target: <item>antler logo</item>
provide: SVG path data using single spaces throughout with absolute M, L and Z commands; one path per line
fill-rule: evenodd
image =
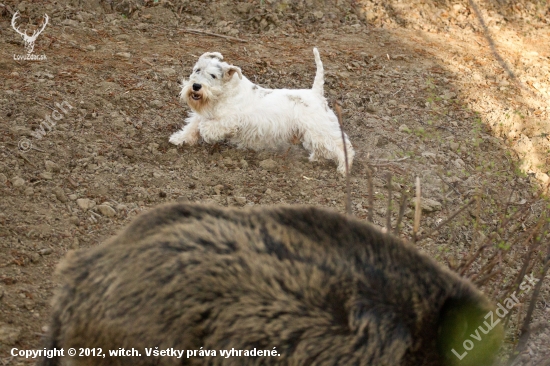
M 48 23 L 49 19 L 47 14 L 44 15 L 44 21 L 42 26 L 40 30 L 35 30 L 31 36 L 28 35 L 26 31 L 22 32 L 16 26 L 16 21 L 19 17 L 19 12 L 16 12 L 12 18 L 11 24 L 14 30 L 23 37 L 25 48 L 28 56 L 33 52 L 36 39 L 43 31 Z

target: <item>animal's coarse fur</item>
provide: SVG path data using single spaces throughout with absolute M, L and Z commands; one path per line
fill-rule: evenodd
M 184 143 L 194 145 L 202 137 L 208 144 L 226 139 L 240 147 L 255 149 L 277 148 L 293 143 L 301 143 L 309 152 L 311 162 L 320 158 L 334 159 L 337 163 L 339 172 L 345 175 L 345 161 L 342 137 L 337 117 L 329 107 L 323 95 L 324 73 L 319 53 L 315 47 L 314 53 L 317 70 L 312 89 L 266 89 L 254 84 L 242 74 L 240 68 L 223 62 L 223 56 L 219 53 L 205 53 L 200 57 L 189 78 L 183 85 L 180 96 L 192 109 L 186 127 L 170 136 L 170 142 L 177 145 Z M 346 142 L 349 166 L 353 163 L 354 151 L 347 135 Z
M 120 348 L 137 349 L 143 357 L 74 357 L 43 359 L 41 365 L 336 365 L 387 365 L 392 366 L 487 365 L 498 347 L 502 333 L 500 325 L 486 334 L 479 332 L 481 338 L 460 362 L 451 350 L 463 355 L 463 344 L 487 318 L 491 305 L 474 286 L 419 252 L 413 247 L 363 222 L 326 210 L 309 207 L 284 207 L 229 209 L 190 204 L 171 204 L 152 210 L 140 216 L 122 233 L 100 246 L 71 253 L 59 268 L 61 285 L 54 299 L 52 319 L 47 336 L 46 348 L 102 348 L 103 352 Z M 216 350 L 216 357 L 147 357 L 144 349 L 157 347 L 161 350 Z M 222 357 L 219 350 L 271 350 L 275 347 L 280 356 L 260 357 Z

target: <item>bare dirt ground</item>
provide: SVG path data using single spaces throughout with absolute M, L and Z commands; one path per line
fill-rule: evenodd
M 541 273 L 548 235 L 530 235 L 548 211 L 547 201 L 536 194 L 549 181 L 550 9 L 546 1 L 497 2 L 441 1 L 186 1 L 61 1 L 5 1 L 0 4 L 0 313 L 0 363 L 13 366 L 34 361 L 10 356 L 10 348 L 40 349 L 40 337 L 49 317 L 49 301 L 55 288 L 54 267 L 68 250 L 94 246 L 115 233 L 138 213 L 160 203 L 179 200 L 227 205 L 312 204 L 344 211 L 345 183 L 331 162 L 309 163 L 305 149 L 294 146 L 286 158 L 283 151 L 246 152 L 225 144 L 219 146 L 173 147 L 167 137 L 181 127 L 189 109 L 178 100 L 180 78 L 188 75 L 198 56 L 207 51 L 220 51 L 228 62 L 238 65 L 249 79 L 267 88 L 310 88 L 315 72 L 312 47 L 319 47 L 326 74 L 325 92 L 330 102 L 343 102 L 345 128 L 358 154 L 350 177 L 353 214 L 365 220 L 369 209 L 368 168 L 373 167 L 374 222 L 383 227 L 388 207 L 387 175 L 392 174 L 393 197 L 413 196 L 415 176 L 421 178 L 424 202 L 421 235 L 427 233 L 474 197 L 481 198 L 444 228 L 417 244 L 422 250 L 476 282 L 496 302 L 508 296 L 522 268 L 536 277 Z M 550 287 L 548 278 L 535 305 L 530 341 L 515 364 L 549 365 L 550 342 Z M 20 29 L 37 27 L 46 12 L 50 22 L 37 40 L 33 54 L 48 56 L 44 61 L 14 60 L 14 54 L 24 54 L 22 39 L 10 25 L 14 11 L 20 11 Z M 532 293 L 522 293 L 506 324 L 507 332 L 502 358 L 516 345 Z M 407 211 L 401 236 L 411 238 L 412 214 Z M 39 139 L 36 132 L 47 118 L 57 123 Z M 189 32 L 192 28 L 241 39 L 233 40 Z M 480 256 L 474 253 L 486 242 L 490 243 Z

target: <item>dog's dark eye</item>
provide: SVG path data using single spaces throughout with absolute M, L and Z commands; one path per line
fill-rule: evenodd
M 210 74 L 213 79 L 216 79 L 216 76 L 212 74 Z
M 200 69 L 198 69 L 194 72 L 198 73 L 202 70 Z

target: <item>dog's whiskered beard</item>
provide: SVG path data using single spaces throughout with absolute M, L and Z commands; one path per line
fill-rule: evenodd
M 216 98 L 216 94 L 221 92 L 221 88 L 209 87 L 203 87 L 199 90 L 195 92 L 192 88 L 192 83 L 188 83 L 182 90 L 180 95 L 182 100 L 189 105 L 192 110 L 198 113 L 203 113 L 208 109 L 213 109 L 213 102 Z

